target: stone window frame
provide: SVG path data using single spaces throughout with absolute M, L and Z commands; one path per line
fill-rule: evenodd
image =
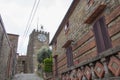
M 64 27 L 65 33 L 66 34 L 67 34 L 70 28 L 69 27 L 69 21 L 67 21 Z

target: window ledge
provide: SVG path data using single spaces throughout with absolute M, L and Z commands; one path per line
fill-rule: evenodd
M 93 14 L 90 14 L 88 18 L 84 21 L 84 23 L 91 24 L 103 11 L 106 7 L 106 5 L 105 4 L 102 4 L 98 5 L 98 7 L 91 13 Z
M 69 40 L 61 47 L 64 48 L 68 47 L 71 43 L 72 41 L 73 43 L 73 40 Z

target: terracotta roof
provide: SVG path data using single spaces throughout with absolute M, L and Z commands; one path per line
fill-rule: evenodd
M 53 38 L 50 43 L 51 46 L 56 39 L 59 34 L 64 26 L 68 20 L 70 16 L 79 2 L 81 0 L 73 0 L 73 1 L 65 16 L 60 25 Z

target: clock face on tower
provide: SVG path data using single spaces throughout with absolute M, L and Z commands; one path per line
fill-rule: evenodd
M 47 39 L 47 37 L 43 34 L 38 34 L 38 40 L 42 42 L 45 42 Z

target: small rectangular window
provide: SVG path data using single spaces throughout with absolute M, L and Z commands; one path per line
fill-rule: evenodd
M 69 23 L 68 21 L 65 25 L 64 30 L 65 28 L 65 35 L 69 30 Z

